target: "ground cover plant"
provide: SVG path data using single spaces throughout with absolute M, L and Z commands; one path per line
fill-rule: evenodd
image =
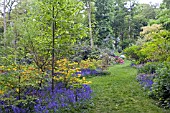
M 55 76 L 53 77 L 54 81 L 54 89 L 52 89 L 52 86 L 51 79 L 48 73 L 48 66 L 46 72 L 42 72 L 35 68 L 31 66 L 19 66 L 19 68 L 18 69 L 16 65 L 10 67 L 6 66 L 1 66 L 1 70 L 3 71 L 1 74 L 1 100 L 0 98 L 1 103 L 0 107 L 1 112 L 12 112 L 16 113 L 35 112 L 39 113 L 40 112 L 66 112 L 69 110 L 73 111 L 76 110 L 78 111 L 84 108 L 88 105 L 90 98 L 91 100 L 91 95 L 92 91 L 88 84 L 92 82 L 85 80 L 84 76 L 81 77 L 81 74 L 76 74 L 76 73 L 80 72 L 80 68 L 78 68 L 78 63 L 74 62 L 72 63 L 66 59 L 62 59 L 57 61 L 56 60 Z M 76 75 L 77 76 L 73 76 L 75 73 Z M 88 66 L 85 67 L 88 68 Z

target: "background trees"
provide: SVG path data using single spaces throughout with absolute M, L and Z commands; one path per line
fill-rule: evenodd
M 162 3 L 160 8 L 154 5 L 150 4 L 139 4 L 134 0 L 86 0 L 78 1 L 80 0 L 67 1 L 68 5 L 64 4 L 66 3 L 61 4 L 62 1 L 58 0 L 54 2 L 57 4 L 54 12 L 55 14 L 55 37 L 57 37 L 55 40 L 56 45 L 59 44 L 55 48 L 55 53 L 62 53 L 58 56 L 68 55 L 67 53 L 71 54 L 75 52 L 69 50 L 76 44 L 81 45 L 94 47 L 103 48 L 109 48 L 113 50 L 122 50 L 131 45 L 137 40 L 140 36 L 141 27 L 154 24 L 162 24 L 164 28 L 169 29 L 169 13 L 168 0 L 166 0 Z M 50 4 L 55 4 L 44 0 L 38 1 L 26 0 L 22 1 L 18 0 L 5 0 L 6 4 L 5 7 L 6 17 L 1 18 L 4 22 L 7 21 L 5 26 L 3 23 L 2 25 L 4 29 L 8 29 L 6 35 L 8 36 L 1 39 L 1 45 L 5 45 L 9 47 L 16 48 L 17 44 L 16 42 L 18 42 L 24 39 L 23 43 L 26 45 L 24 50 L 27 53 L 37 54 L 37 53 L 27 49 L 32 44 L 39 45 L 45 45 L 42 47 L 36 46 L 42 51 L 46 51 L 45 48 L 48 49 L 47 53 L 50 53 L 50 46 L 51 42 L 50 38 L 52 35 L 51 30 L 53 18 L 52 20 L 51 15 L 52 10 Z M 61 49 L 65 51 L 68 52 L 62 52 Z M 32 42 L 31 39 L 35 39 Z M 31 40 L 28 42 L 27 40 Z

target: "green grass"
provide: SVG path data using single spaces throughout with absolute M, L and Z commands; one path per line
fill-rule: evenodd
M 87 79 L 91 81 L 92 81 L 91 88 L 93 89 L 94 93 L 94 97 L 93 99 L 94 105 L 95 106 L 90 109 L 90 113 L 170 113 L 170 110 L 166 110 L 157 106 L 154 100 L 150 99 L 147 95 L 147 94 L 140 86 L 136 80 L 137 70 L 129 66 L 130 62 L 126 60 L 125 64 L 121 65 L 116 65 L 112 67 L 108 68 L 111 73 L 111 75 L 105 76 L 100 76 L 92 78 Z

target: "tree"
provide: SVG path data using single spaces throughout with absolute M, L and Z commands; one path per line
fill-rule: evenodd
M 95 31 L 97 35 L 98 39 L 96 43 L 97 45 L 102 46 L 102 43 L 105 38 L 111 34 L 113 34 L 113 31 L 111 25 L 111 20 L 110 16 L 113 14 L 111 14 L 112 12 L 113 0 L 96 0 L 95 5 L 96 9 L 95 16 L 96 22 Z
M 170 9 L 170 0 L 163 0 L 163 4 L 165 4 L 166 8 L 169 9 Z
M 91 47 L 92 49 L 94 45 L 93 42 L 92 30 L 92 26 L 91 23 L 92 25 L 91 20 L 91 0 L 88 0 L 87 5 L 88 3 L 88 13 L 89 27 L 89 34 Z
M 36 64 L 37 68 L 43 72 L 45 71 L 47 66 L 51 63 L 52 69 L 52 80 L 53 82 L 54 70 L 54 63 L 56 59 L 59 59 L 63 57 L 68 57 L 70 46 L 74 45 L 78 39 L 80 39 L 86 36 L 86 26 L 85 28 L 81 22 L 80 24 L 80 19 L 77 19 L 83 14 L 79 13 L 81 12 L 83 8 L 83 4 L 81 1 L 75 0 L 59 0 L 55 1 L 47 0 L 39 0 L 35 1 L 26 2 L 25 7 L 21 7 L 23 8 L 17 11 L 21 12 L 14 22 L 14 26 L 11 26 L 10 29 L 9 36 L 14 37 L 16 36 L 17 42 L 15 42 L 17 45 L 17 51 L 21 50 L 21 54 L 15 54 L 21 56 L 20 61 L 24 56 L 24 58 L 33 59 L 34 63 Z M 18 8 L 22 8 L 20 7 L 18 3 Z M 24 6 L 22 2 L 21 4 L 23 6 Z
M 170 9 L 169 9 L 167 4 L 168 2 L 168 0 L 167 0 L 163 1 L 163 2 L 157 12 L 156 18 L 150 21 L 151 26 L 153 24 L 162 24 L 163 26 L 166 30 L 170 30 L 170 18 L 169 20 L 170 16 L 169 13 L 170 15 Z

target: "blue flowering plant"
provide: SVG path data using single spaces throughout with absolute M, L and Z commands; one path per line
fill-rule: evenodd
M 59 112 L 63 111 L 64 112 L 71 109 L 81 109 L 85 104 L 87 102 L 91 99 L 91 95 L 92 91 L 90 87 L 87 85 L 83 84 L 82 87 L 76 88 L 71 87 L 67 88 L 65 86 L 62 82 L 55 84 L 55 87 L 53 91 L 52 92 L 51 87 L 50 85 L 43 88 L 42 89 L 28 88 L 24 92 L 24 96 L 23 94 L 19 100 L 18 95 L 13 92 L 11 92 L 7 94 L 3 95 L 0 101 L 0 112 L 7 113 L 41 113 L 46 112 L 44 113 L 55 112 Z M 8 100 L 9 98 L 13 98 L 13 100 Z
M 137 80 L 144 89 L 148 90 L 149 89 L 150 91 L 153 83 L 154 75 L 152 74 L 140 74 L 137 76 Z
M 57 112 L 61 113 L 71 111 L 76 111 L 84 112 L 80 110 L 82 110 L 87 107 L 89 102 L 90 102 L 92 91 L 89 85 L 88 84 L 92 82 L 86 80 L 85 77 L 81 77 L 81 73 L 77 76 L 71 76 L 76 73 L 80 71 L 80 68 L 79 68 L 77 63 L 68 61 L 67 59 L 61 59 L 60 61 L 56 61 L 55 74 L 53 77 L 54 82 L 52 86 L 52 82 L 48 73 L 44 72 L 44 76 L 40 76 L 40 79 L 35 77 L 42 73 L 43 72 L 38 72 L 38 70 L 34 68 L 24 68 L 27 70 L 23 71 L 19 71 L 24 69 L 21 69 L 13 68 L 13 70 L 11 71 L 17 72 L 19 76 L 13 76 L 12 72 L 10 78 L 16 80 L 15 85 L 13 85 L 9 78 L 8 82 L 7 80 L 8 85 L 3 88 L 10 87 L 10 90 L 0 90 L 0 113 L 53 113 Z M 28 81 L 33 81 L 29 84 Z M 7 82 L 3 82 L 4 85 Z M 33 82 L 34 82 L 34 84 L 30 84 Z M 53 85 L 53 90 L 52 88 Z

